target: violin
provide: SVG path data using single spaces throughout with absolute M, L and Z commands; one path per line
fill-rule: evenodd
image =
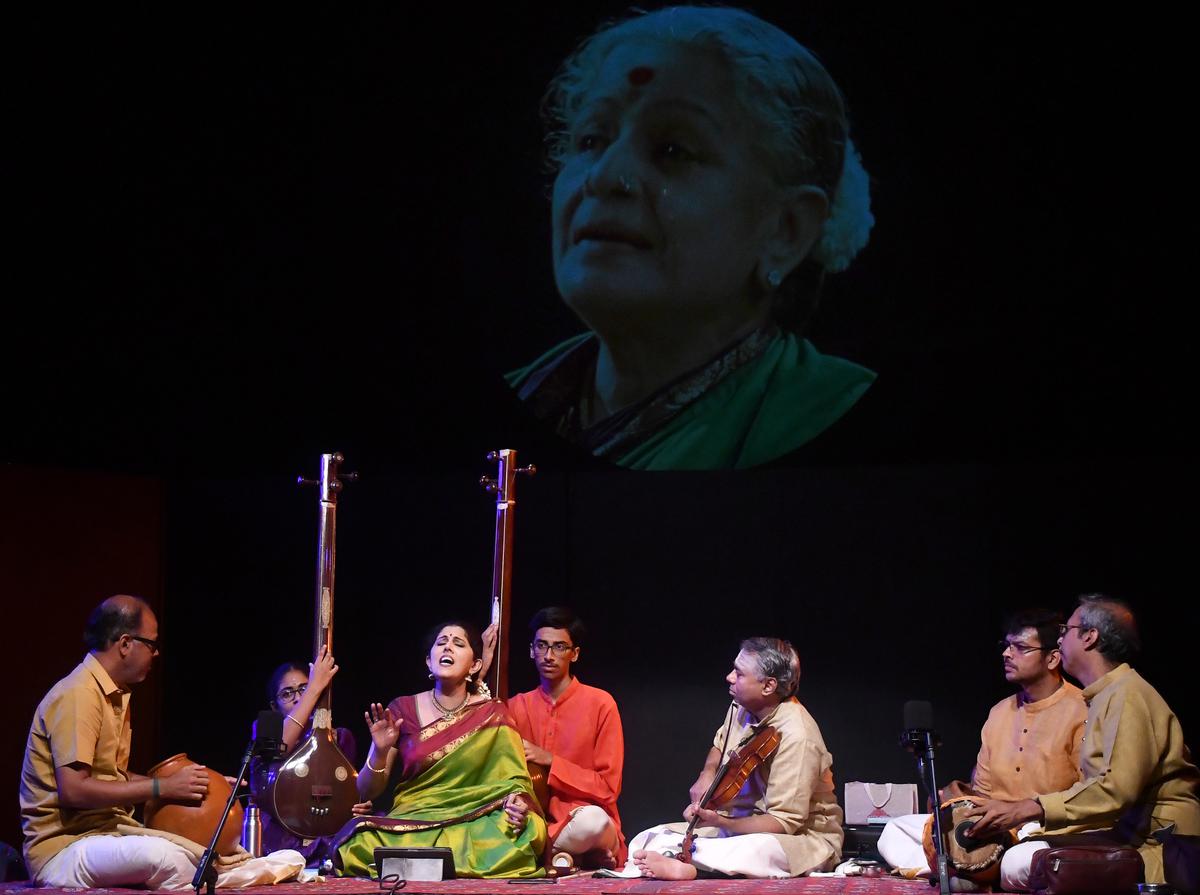
M 732 750 L 718 769 L 713 781 L 698 804 L 699 808 L 716 808 L 730 803 L 741 790 L 749 778 L 777 749 L 781 741 L 781 736 L 773 726 L 768 725 L 762 727 L 742 741 L 736 749 Z M 691 857 L 694 850 L 694 831 L 699 821 L 698 812 L 690 821 L 682 843 L 682 851 L 678 858 L 685 863 L 691 863 Z

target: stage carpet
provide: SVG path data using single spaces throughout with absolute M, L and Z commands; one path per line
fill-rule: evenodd
M 937 891 L 922 881 L 907 881 L 896 878 L 807 878 L 780 880 L 709 880 L 678 882 L 609 879 L 569 878 L 551 882 L 510 882 L 503 880 L 457 880 L 441 882 L 411 882 L 398 892 L 407 895 L 518 895 L 535 892 L 550 892 L 556 895 L 654 895 L 659 892 L 674 895 L 917 895 Z M 238 889 L 222 889 L 218 892 L 269 895 L 380 895 L 378 885 L 369 880 L 339 879 L 303 884 L 286 884 Z M 42 888 L 30 889 L 28 883 L 1 883 L 0 895 L 55 895 L 85 892 L 145 895 L 145 890 L 112 888 L 91 890 Z

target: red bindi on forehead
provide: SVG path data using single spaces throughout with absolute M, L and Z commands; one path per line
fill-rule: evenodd
M 655 74 L 654 70 L 648 66 L 637 66 L 630 70 L 627 76 L 628 82 L 633 86 L 643 86 L 648 83 L 654 78 Z

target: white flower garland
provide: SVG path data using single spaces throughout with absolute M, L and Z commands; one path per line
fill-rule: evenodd
M 846 269 L 854 258 L 868 242 L 874 219 L 870 209 L 869 178 L 856 147 L 851 140 L 847 139 L 843 168 L 832 207 L 821 238 L 814 251 L 813 258 L 828 271 L 835 273 Z

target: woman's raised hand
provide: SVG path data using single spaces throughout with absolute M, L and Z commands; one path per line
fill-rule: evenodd
M 314 662 L 310 664 L 309 682 L 308 687 L 318 694 L 326 689 L 339 669 L 328 649 L 328 645 L 324 645 Z
M 493 622 L 481 633 L 481 640 L 483 648 L 483 653 L 481 657 L 482 665 L 477 680 L 482 681 L 486 678 L 493 660 L 498 640 L 498 624 Z
M 386 755 L 388 750 L 396 745 L 399 733 L 399 723 L 391 712 L 390 708 L 386 708 L 380 704 L 374 702 L 364 714 L 377 754 Z

